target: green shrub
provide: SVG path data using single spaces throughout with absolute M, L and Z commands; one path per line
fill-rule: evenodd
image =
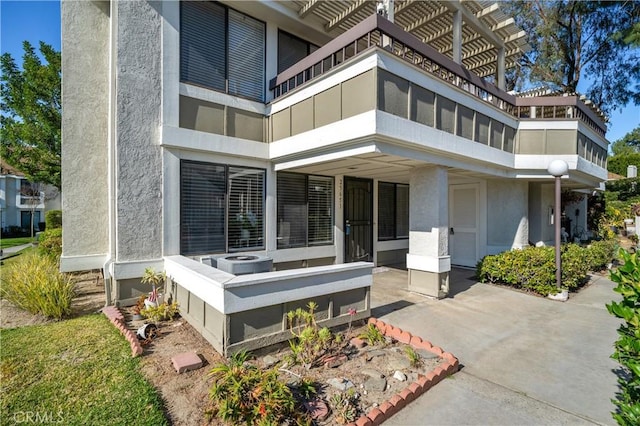
M 60 257 L 62 253 L 62 228 L 56 228 L 52 229 L 48 229 L 41 234 L 40 234 L 38 246 L 38 252 L 43 255 L 51 257 L 57 261 Z
M 293 422 L 287 424 L 297 424 L 306 423 L 303 411 L 297 407 L 296 400 L 290 388 L 283 382 L 278 379 L 278 371 L 274 369 L 264 371 L 248 362 L 247 352 L 240 352 L 231 357 L 228 362 L 214 366 L 210 373 L 213 383 L 209 395 L 211 406 L 207 413 L 232 424 L 271 425 Z
M 588 247 L 588 256 L 589 270 L 594 271 L 599 271 L 607 268 L 608 264 L 614 260 L 618 244 L 616 240 L 612 239 L 608 240 L 594 241 Z
M 62 210 L 48 210 L 45 215 L 45 219 L 46 229 L 49 230 L 56 228 L 62 228 Z
M 623 263 L 618 269 L 610 273 L 610 279 L 618 284 L 614 291 L 622 295 L 623 299 L 620 303 L 614 302 L 607 305 L 608 311 L 613 315 L 624 320 L 618 329 L 619 338 L 615 343 L 615 350 L 612 358 L 618 361 L 626 371 L 625 377 L 619 377 L 618 381 L 620 390 L 617 395 L 617 399 L 612 401 L 617 407 L 617 411 L 612 414 L 614 419 L 621 425 L 640 425 L 640 261 L 636 252 L 632 254 L 620 249 L 620 256 Z
M 3 268 L 1 279 L 0 295 L 22 309 L 34 314 L 39 314 L 56 319 L 60 319 L 71 314 L 71 302 L 75 294 L 74 285 L 70 278 L 60 273 L 58 269 L 58 263 L 49 256 L 43 256 L 36 253 L 30 253 L 19 257 L 21 258 Z
M 521 250 L 513 250 L 504 252 L 497 255 L 485 256 L 478 264 L 476 270 L 477 277 L 480 281 L 507 285 L 532 291 L 544 296 L 557 291 L 555 275 L 555 247 L 527 247 Z M 575 244 L 564 244 L 561 249 L 562 271 L 562 286 L 572 290 L 578 288 L 588 280 L 588 271 L 593 270 L 592 266 L 604 259 L 611 248 L 611 243 L 601 241 L 593 250 L 585 248 Z

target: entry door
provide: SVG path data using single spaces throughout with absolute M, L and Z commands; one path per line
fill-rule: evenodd
M 373 261 L 372 250 L 372 210 L 373 206 L 372 201 L 372 192 L 373 182 L 370 180 L 345 177 L 345 191 L 344 198 L 345 202 L 344 215 L 345 221 L 344 225 L 345 239 L 345 262 L 368 261 Z
M 450 202 L 449 217 L 449 249 L 451 257 L 451 263 L 455 265 L 475 267 L 478 260 L 477 256 L 479 249 L 478 233 L 479 211 L 478 205 L 479 191 L 479 184 L 465 184 L 463 185 L 451 185 L 449 189 L 449 198 Z

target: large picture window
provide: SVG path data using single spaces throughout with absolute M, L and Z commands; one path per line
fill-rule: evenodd
M 249 16 L 226 7 L 216 2 L 187 1 L 181 3 L 181 48 L 180 65 L 181 81 L 199 85 L 219 91 L 260 101 L 264 101 L 265 69 L 265 24 Z
M 181 160 L 181 202 L 180 229 L 181 253 L 187 255 L 231 252 L 235 251 L 264 249 L 264 194 L 265 170 L 249 168 Z
M 290 248 L 333 244 L 333 178 L 292 173 L 280 172 L 277 176 L 277 248 Z
M 281 30 L 278 31 L 278 73 L 280 73 L 292 66 L 319 48 L 317 46 Z
M 409 238 L 409 186 L 404 184 L 400 184 L 380 182 L 378 185 L 378 240 L 388 240 Z

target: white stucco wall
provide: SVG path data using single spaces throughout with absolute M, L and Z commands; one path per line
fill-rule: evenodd
M 553 244 L 554 238 L 554 228 L 549 219 L 554 202 L 554 187 L 553 183 L 530 182 L 529 187 L 529 219 L 530 225 L 529 234 L 529 238 L 532 243 L 536 243 L 542 241 L 548 244 Z
M 116 262 L 161 258 L 162 254 L 162 161 L 160 142 L 162 49 L 161 40 L 161 2 L 116 2 L 114 9 L 117 21 L 116 38 L 116 98 L 115 125 L 116 153 L 115 170 Z
M 108 192 L 107 164 L 109 93 L 109 2 L 84 2 L 63 0 L 61 4 L 62 26 L 62 199 L 63 219 L 63 254 L 61 268 L 73 271 L 75 260 L 93 256 L 95 262 L 88 267 L 100 267 L 108 249 Z
M 487 251 L 489 255 L 516 248 L 521 248 L 528 245 L 529 234 L 528 201 L 528 182 L 517 180 L 487 180 Z

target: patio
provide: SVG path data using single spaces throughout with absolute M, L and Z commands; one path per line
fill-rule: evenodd
M 462 367 L 452 380 L 446 380 L 410 405 L 387 423 L 394 425 L 424 424 L 614 424 L 610 412 L 615 408 L 610 401 L 618 389 L 616 379 L 618 364 L 610 359 L 619 321 L 608 313 L 604 305 L 616 297 L 613 283 L 603 276 L 594 274 L 591 284 L 571 296 L 568 302 L 561 303 L 497 286 L 475 283 L 473 270 L 453 268 L 451 272 L 451 297 L 439 301 L 408 292 L 405 271 L 391 268 L 378 268 L 374 270 L 371 296 L 372 315 L 425 338 L 458 356 Z

